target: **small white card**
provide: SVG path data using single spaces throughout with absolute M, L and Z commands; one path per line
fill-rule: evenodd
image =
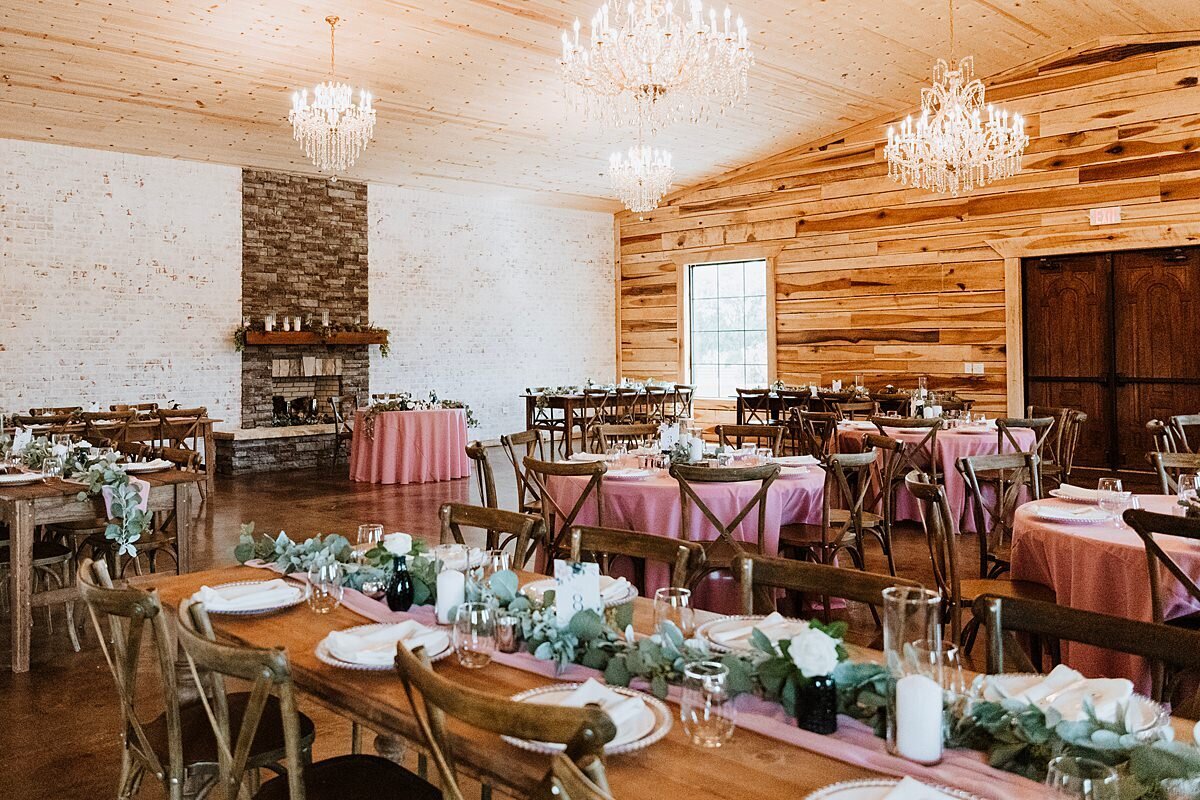
M 556 559 L 554 563 L 556 584 L 555 606 L 557 622 L 560 626 L 565 626 L 580 610 L 591 609 L 602 615 L 603 607 L 601 599 L 599 581 L 599 564 L 592 562 L 574 562 Z

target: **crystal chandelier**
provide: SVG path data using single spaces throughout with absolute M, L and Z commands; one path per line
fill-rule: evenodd
M 1022 116 L 985 106 L 985 88 L 981 81 L 973 77 L 973 59 L 968 56 L 954 63 L 954 33 L 953 0 L 950 0 L 951 61 L 938 59 L 933 70 L 933 87 L 921 89 L 922 114 L 915 124 L 911 116 L 905 119 L 898 132 L 889 127 L 885 152 L 889 167 L 889 174 L 894 180 L 939 193 L 955 195 L 1009 177 L 1020 171 L 1022 154 L 1029 141 Z M 988 114 L 986 123 L 982 120 L 984 108 Z
M 691 0 L 689 21 L 676 13 L 672 3 L 659 0 L 631 0 L 624 9 L 606 2 L 592 20 L 588 38 L 581 42 L 579 20 L 574 22 L 573 35 L 563 32 L 563 51 L 560 63 L 573 100 L 586 114 L 609 126 L 628 127 L 644 125 L 654 132 L 675 121 L 699 121 L 712 109 L 723 110 L 740 102 L 747 88 L 747 72 L 754 59 L 747 44 L 747 31 L 740 17 L 731 25 L 731 11 L 725 9 L 722 26 L 711 8 L 706 22 L 700 0 Z
M 295 141 L 301 142 L 306 155 L 320 171 L 335 173 L 332 180 L 336 181 L 336 173 L 345 171 L 356 161 L 361 152 L 372 139 L 376 114 L 372 106 L 372 95 L 364 89 L 359 89 L 359 103 L 353 103 L 353 87 L 335 81 L 335 59 L 334 38 L 339 16 L 327 16 L 326 21 L 330 26 L 330 80 L 318 84 L 312 89 L 313 99 L 310 105 L 308 89 L 293 94 L 293 103 L 288 118 L 293 127 Z
M 640 213 L 653 210 L 668 190 L 674 178 L 674 170 L 671 163 L 671 155 L 667 150 L 656 149 L 642 143 L 639 135 L 638 144 L 629 148 L 625 154 L 613 153 L 610 157 L 609 175 L 611 184 L 620 199 L 630 211 Z

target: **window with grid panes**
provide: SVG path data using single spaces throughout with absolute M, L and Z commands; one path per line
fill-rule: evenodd
M 735 396 L 737 388 L 764 387 L 768 383 L 767 296 L 766 262 L 761 260 L 690 265 L 688 269 L 688 298 L 689 374 L 698 398 L 727 398 Z

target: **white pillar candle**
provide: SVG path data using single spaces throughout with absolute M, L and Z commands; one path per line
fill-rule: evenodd
M 436 580 L 436 616 L 439 624 L 448 624 L 452 622 L 451 614 L 454 609 L 465 601 L 465 576 L 463 572 L 447 569 L 438 574 Z
M 842 389 L 842 380 L 833 380 L 832 383 L 832 392 L 840 392 Z
M 895 686 L 896 698 L 895 708 L 896 718 L 896 751 L 903 757 L 922 764 L 933 764 L 941 761 L 943 744 L 943 693 L 939 684 L 927 676 L 913 674 L 899 679 Z
M 703 458 L 704 452 L 704 441 L 699 437 L 693 437 L 689 442 L 689 461 L 694 462 L 698 462 Z

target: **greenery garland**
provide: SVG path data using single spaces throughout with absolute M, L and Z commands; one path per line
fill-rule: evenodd
M 334 323 L 327 326 L 318 326 L 309 329 L 315 333 L 322 344 L 327 344 L 334 334 L 346 332 L 361 333 L 376 333 L 384 335 L 385 341 L 379 345 L 380 349 L 380 355 L 385 358 L 390 355 L 390 333 L 387 329 L 374 326 L 369 323 L 364 324 L 360 323 Z M 246 334 L 251 331 L 265 332 L 265 323 L 260 322 L 240 326 L 235 330 L 232 336 L 234 347 L 237 352 L 244 351 L 246 344 Z
M 367 408 L 363 418 L 363 431 L 367 438 L 374 438 L 375 420 L 380 413 L 398 411 L 442 409 L 462 409 L 465 413 L 467 428 L 477 427 L 479 422 L 469 405 L 461 401 L 439 398 L 435 391 L 430 390 L 427 400 L 414 399 L 410 392 L 400 393 L 398 398 L 370 404 Z

